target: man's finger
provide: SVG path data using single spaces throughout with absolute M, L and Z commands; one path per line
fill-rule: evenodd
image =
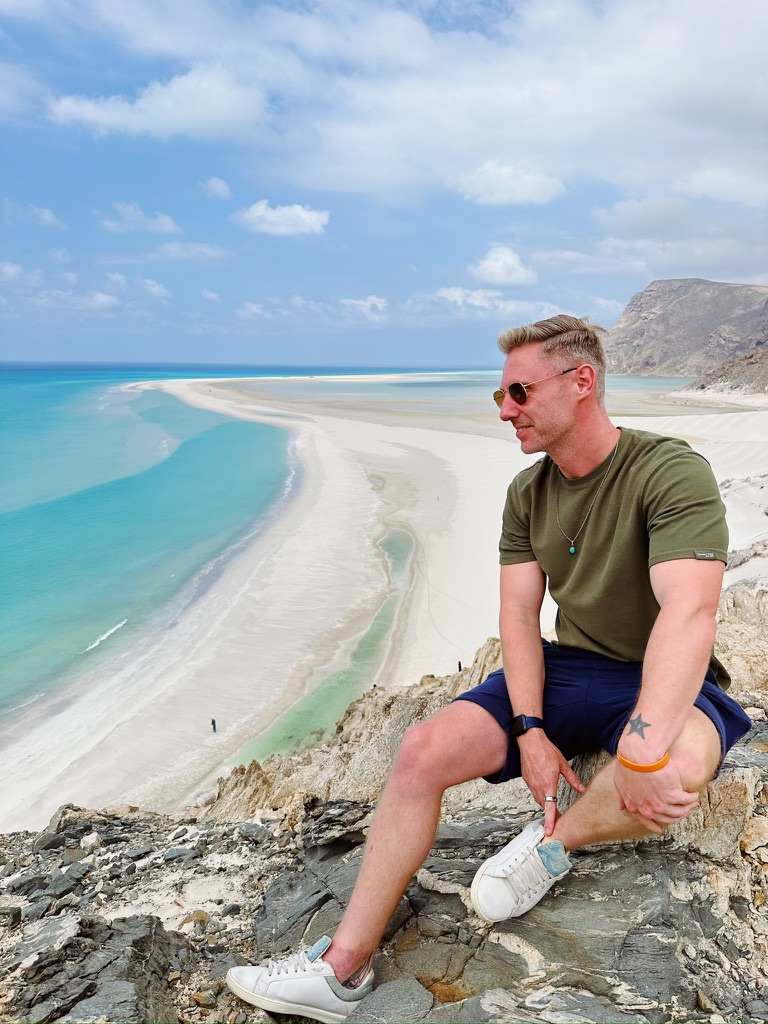
M 561 773 L 571 787 L 579 792 L 584 792 L 586 787 L 576 772 L 575 772 L 567 761 L 563 761 L 561 765 Z
M 544 828 L 546 836 L 551 836 L 554 830 L 558 815 L 556 799 L 554 801 L 545 798 L 544 806 L 545 816 Z

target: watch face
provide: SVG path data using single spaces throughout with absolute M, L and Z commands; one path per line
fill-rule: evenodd
M 510 725 L 510 733 L 512 737 L 516 737 L 525 733 L 532 728 L 543 728 L 543 721 L 535 716 L 518 715 L 513 718 Z

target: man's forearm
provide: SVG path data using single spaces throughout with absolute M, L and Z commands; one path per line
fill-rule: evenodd
M 698 609 L 684 616 L 675 608 L 661 609 L 650 636 L 643 665 L 642 685 L 636 706 L 619 742 L 619 752 L 636 763 L 654 763 L 666 753 L 680 734 L 702 685 L 715 636 L 715 619 L 711 609 Z
M 544 664 L 538 620 L 534 625 L 517 620 L 505 622 L 503 614 L 500 623 L 500 629 L 502 648 L 502 661 L 511 704 L 515 715 L 523 714 L 541 717 L 543 708 Z
M 545 578 L 537 562 L 501 566 L 499 624 L 504 672 L 514 715 L 524 714 L 541 717 L 544 681 L 544 663 L 541 642 L 539 615 L 545 590 Z

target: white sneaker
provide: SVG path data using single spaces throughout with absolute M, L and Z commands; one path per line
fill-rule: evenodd
M 498 853 L 483 863 L 474 877 L 471 888 L 471 902 L 478 916 L 489 923 L 494 923 L 524 914 L 535 905 L 554 884 L 570 870 L 571 865 L 561 844 L 557 843 L 558 851 L 552 851 L 556 864 L 554 873 L 543 863 L 539 853 L 539 844 L 544 835 L 544 827 L 538 822 L 532 822 Z
M 270 959 L 262 965 L 235 967 L 227 971 L 226 982 L 231 991 L 241 999 L 270 1013 L 296 1014 L 330 1024 L 343 1023 L 373 986 L 373 970 L 369 972 L 361 984 L 354 989 L 346 988 L 337 980 L 331 965 L 322 960 L 322 956 L 332 943 L 328 936 L 322 936 L 312 948 L 277 960 Z

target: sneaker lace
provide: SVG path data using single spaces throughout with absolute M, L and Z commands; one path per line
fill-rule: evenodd
M 270 959 L 267 964 L 267 970 L 268 976 L 287 974 L 301 974 L 313 971 L 316 973 L 322 972 L 322 967 L 319 963 L 314 963 L 308 960 L 306 951 L 302 951 L 279 959 Z
M 551 880 L 551 876 L 533 850 L 531 854 L 521 862 L 511 865 L 507 875 L 507 882 L 518 896 L 523 896 L 540 885 Z

